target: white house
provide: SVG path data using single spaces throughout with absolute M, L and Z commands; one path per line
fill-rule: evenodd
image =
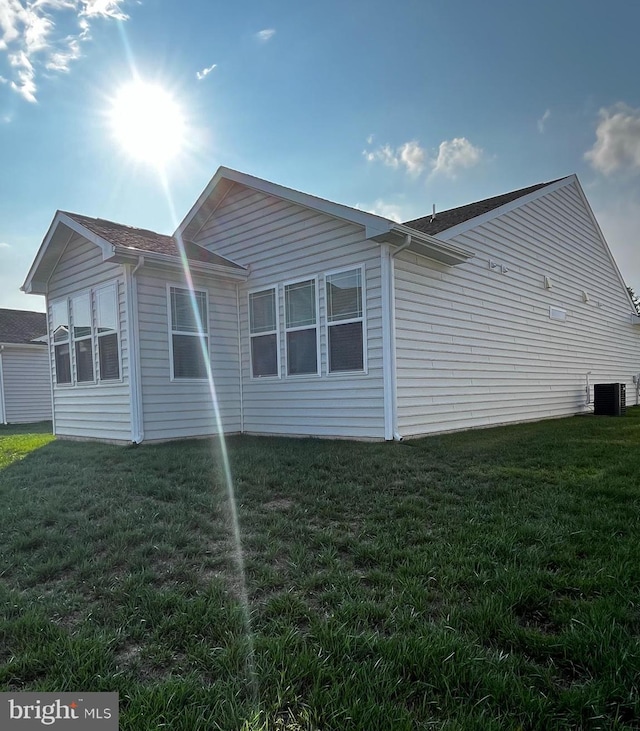
M 221 167 L 171 237 L 71 213 L 57 212 L 22 289 L 47 296 L 55 433 L 60 436 L 136 442 L 225 433 L 304 435 L 382 440 L 573 414 L 590 410 L 594 382 L 621 382 L 633 396 L 635 375 L 640 372 L 640 328 L 633 303 L 575 175 L 402 224 Z
M 26 423 L 50 420 L 52 415 L 51 380 L 48 349 L 46 343 L 47 319 L 44 313 L 10 309 L 0 309 L 0 423 Z

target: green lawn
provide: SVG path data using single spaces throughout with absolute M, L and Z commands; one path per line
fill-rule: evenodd
M 236 550 L 233 507 L 228 496 L 218 442 L 192 441 L 133 448 L 53 440 L 44 429 L 0 427 L 0 577 L 0 690 L 119 691 L 122 731 L 143 729 L 255 731 L 413 731 L 417 729 L 540 729 L 639 729 L 640 706 L 640 409 L 632 408 L 624 418 L 584 417 L 441 436 L 399 445 L 239 437 L 228 440 L 243 557 Z

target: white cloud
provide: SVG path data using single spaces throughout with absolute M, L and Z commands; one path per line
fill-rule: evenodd
M 5 242 L 0 242 L 0 249 L 7 249 L 11 248 L 9 244 Z
M 263 42 L 269 41 L 276 33 L 275 29 L 264 29 L 255 34 L 257 39 Z
M 436 157 L 430 158 L 426 150 L 415 140 L 409 141 L 394 149 L 388 143 L 373 150 L 363 150 L 363 155 L 368 162 L 380 162 L 386 166 L 397 169 L 402 168 L 411 176 L 416 177 L 420 175 L 428 165 L 432 174 L 442 173 L 453 178 L 458 170 L 471 167 L 479 163 L 483 154 L 482 149 L 473 145 L 465 138 L 456 138 L 440 143 Z M 372 140 L 372 135 L 367 141 Z
M 0 54 L 4 52 L 12 72 L 7 80 L 11 87 L 27 101 L 36 102 L 37 81 L 40 71 L 67 72 L 70 64 L 81 56 L 81 43 L 90 40 L 91 22 L 99 17 L 124 21 L 128 17 L 122 10 L 125 0 L 0 0 Z M 69 33 L 69 21 L 72 27 Z
M 585 157 L 595 169 L 607 175 L 623 168 L 628 168 L 640 170 L 640 110 L 635 110 L 625 104 L 620 103 L 608 109 L 601 109 L 599 114 L 600 120 L 596 129 L 596 141 L 592 148 L 585 153 Z
M 378 161 L 389 167 L 396 168 L 403 166 L 409 174 L 416 176 L 420 174 L 424 168 L 427 156 L 425 151 L 416 140 L 406 142 L 395 150 L 388 144 L 382 145 L 377 149 L 372 151 L 364 150 L 363 154 L 367 160 L 371 162 Z M 372 139 L 372 135 L 368 139 Z
M 215 63 L 210 66 L 205 68 L 200 71 L 196 72 L 196 77 L 198 80 L 202 80 L 216 68 L 217 64 L 216 65 Z
M 546 109 L 546 110 L 541 118 L 537 120 L 537 126 L 540 133 L 544 133 L 546 124 L 551 115 L 550 109 Z
M 461 169 L 469 168 L 478 164 L 482 157 L 484 151 L 480 148 L 475 146 L 467 139 L 463 137 L 461 138 L 454 138 L 449 141 L 444 141 L 440 143 L 437 157 L 432 163 L 432 174 L 436 174 L 441 173 L 451 178 L 455 178 L 457 173 Z

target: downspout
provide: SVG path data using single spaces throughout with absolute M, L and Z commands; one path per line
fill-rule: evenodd
M 240 432 L 244 434 L 244 406 L 243 383 L 242 348 L 241 328 L 240 307 L 240 287 L 239 283 L 236 283 L 236 301 L 237 321 L 238 343 L 238 356 L 239 378 L 240 417 Z
M 131 440 L 133 444 L 140 444 L 144 439 L 144 429 L 140 364 L 140 353 L 138 307 L 138 293 L 136 273 L 144 264 L 144 256 L 140 255 L 134 269 L 129 265 L 125 265 L 125 273 L 127 285 L 127 299 L 129 358 L 129 373 L 131 400 Z
M 2 360 L 2 351 L 4 350 L 4 346 L 0 344 L 0 424 L 7 425 L 6 416 L 4 390 L 3 365 Z
M 393 401 L 394 440 L 401 441 L 403 437 L 398 430 L 397 399 L 397 370 L 396 347 L 396 315 L 395 304 L 396 300 L 395 291 L 395 259 L 399 254 L 410 246 L 412 242 L 411 234 L 407 234 L 404 243 L 392 252 L 391 257 L 391 298 L 391 310 L 390 314 L 391 318 L 391 329 L 392 349 L 391 353 L 392 361 Z
M 387 244 L 382 246 L 382 278 L 385 283 L 383 290 L 383 309 L 386 325 L 383 329 L 383 368 L 384 390 L 385 433 L 385 439 L 400 441 L 404 439 L 398 430 L 397 399 L 396 318 L 395 313 L 395 259 L 398 254 L 410 246 L 412 241 L 411 235 L 407 234 L 403 243 L 392 252 Z

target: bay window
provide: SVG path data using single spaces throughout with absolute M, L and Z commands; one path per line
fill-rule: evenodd
M 54 346 L 54 354 L 56 377 L 56 384 L 68 384 L 72 383 L 71 374 L 70 341 L 68 303 L 66 299 L 52 303 L 52 334 Z
M 73 335 L 76 376 L 77 383 L 94 381 L 94 374 L 92 332 L 92 317 L 90 292 L 71 298 L 71 312 L 73 323 L 72 331 Z

